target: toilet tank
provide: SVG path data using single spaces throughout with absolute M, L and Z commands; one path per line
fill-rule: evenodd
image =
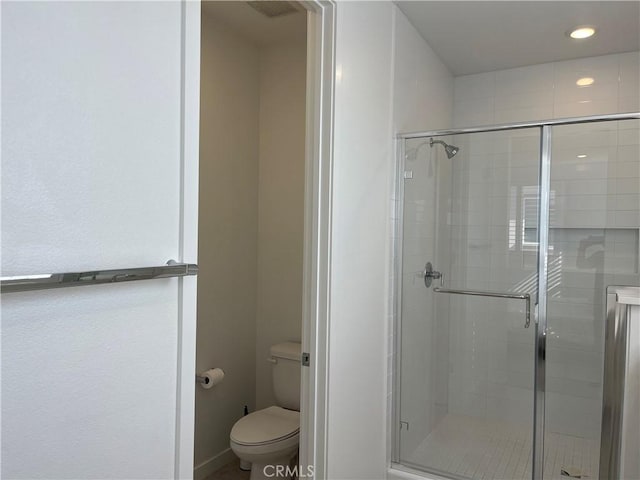
M 300 410 L 300 399 L 301 357 L 301 344 L 296 342 L 286 342 L 271 346 L 270 353 L 273 361 L 272 379 L 275 396 L 277 401 L 277 405 L 287 409 L 298 411 Z

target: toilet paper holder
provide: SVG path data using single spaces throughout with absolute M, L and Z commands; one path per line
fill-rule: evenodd
M 225 376 L 224 371 L 220 368 L 212 368 L 195 375 L 196 383 L 201 385 L 205 389 L 209 389 L 221 383 Z

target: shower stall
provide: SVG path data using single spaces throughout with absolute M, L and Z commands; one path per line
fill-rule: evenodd
M 630 113 L 417 133 L 399 134 L 395 261 L 393 460 L 399 468 L 452 479 L 526 479 L 609 478 L 621 454 L 607 443 L 619 433 L 606 416 L 616 409 L 603 403 L 605 360 L 606 292 L 609 285 L 640 286 L 640 174 L 640 113 Z

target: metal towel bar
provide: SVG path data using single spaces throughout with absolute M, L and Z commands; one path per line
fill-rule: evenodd
M 530 327 L 530 322 L 531 298 L 529 293 L 518 293 L 520 292 L 509 293 L 474 290 L 462 290 L 439 287 L 436 287 L 432 289 L 436 293 L 444 293 L 460 295 L 491 297 L 524 300 L 526 301 L 526 311 L 525 328 Z
M 126 282 L 133 281 L 197 275 L 199 267 L 195 264 L 179 263 L 173 260 L 169 260 L 166 265 L 123 269 L 117 269 L 97 271 L 73 272 L 0 277 L 0 293 L 9 293 L 91 285 Z

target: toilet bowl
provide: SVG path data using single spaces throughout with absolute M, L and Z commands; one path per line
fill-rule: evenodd
M 285 409 L 277 406 L 273 406 L 262 410 L 252 413 L 236 422 L 231 432 L 230 439 L 231 448 L 240 459 L 251 462 L 251 480 L 274 478 L 286 478 L 287 467 L 292 467 L 291 463 L 298 451 L 299 437 L 299 412 Z M 285 474 L 276 474 L 276 472 L 285 472 Z
M 277 405 L 253 412 L 237 421 L 233 427 L 230 436 L 230 447 L 241 460 L 251 462 L 251 480 L 278 479 L 291 479 L 293 464 L 298 452 L 300 417 L 300 391 L 301 343 L 286 342 L 271 346 L 269 360 L 272 364 L 272 379 Z

